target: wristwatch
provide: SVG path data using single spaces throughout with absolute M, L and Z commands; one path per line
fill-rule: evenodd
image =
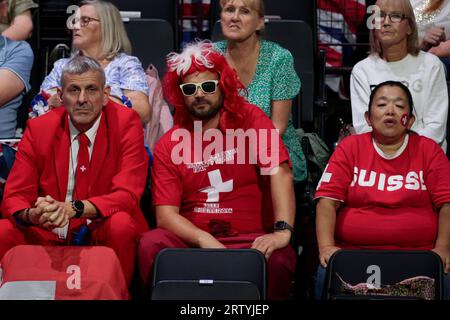
M 274 231 L 290 230 L 292 234 L 294 233 L 294 229 L 291 225 L 284 221 L 276 221 L 274 224 Z
M 71 202 L 72 208 L 76 213 L 75 214 L 74 218 L 80 218 L 84 212 L 84 203 L 80 200 L 75 200 Z

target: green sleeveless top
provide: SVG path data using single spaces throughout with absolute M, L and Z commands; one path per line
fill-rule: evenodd
M 255 73 L 251 83 L 247 87 L 248 95 L 247 100 L 251 103 L 261 108 L 269 118 L 271 114 L 271 100 L 291 100 L 299 93 L 301 84 L 299 78 L 294 69 L 293 58 L 290 52 L 273 42 L 261 40 L 260 52 Z M 302 150 L 299 138 L 293 126 L 292 118 L 290 117 L 283 137 L 283 141 L 289 152 L 293 168 L 293 174 L 295 182 L 302 181 L 306 179 L 306 164 L 305 157 Z M 215 49 L 223 53 L 226 53 L 227 41 L 215 42 Z

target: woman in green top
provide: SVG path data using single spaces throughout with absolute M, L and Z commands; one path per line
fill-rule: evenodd
M 261 34 L 264 28 L 264 5 L 262 0 L 221 0 L 221 22 L 223 34 L 227 40 L 215 43 L 215 47 L 225 55 L 228 62 L 237 72 L 240 80 L 247 88 L 249 102 L 260 107 L 270 118 L 283 137 L 284 143 L 288 149 L 293 167 L 294 182 L 304 181 L 306 177 L 306 163 L 297 134 L 293 126 L 291 116 L 292 100 L 300 91 L 300 81 L 294 69 L 292 56 L 290 52 L 275 43 L 267 41 L 261 39 Z

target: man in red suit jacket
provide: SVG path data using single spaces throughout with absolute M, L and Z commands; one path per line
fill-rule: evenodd
M 38 118 L 30 120 L 17 152 L 16 159 L 7 182 L 1 211 L 4 219 L 0 220 L 0 258 L 12 247 L 20 244 L 69 245 L 73 244 L 75 234 L 87 226 L 90 231 L 90 244 L 110 246 L 116 253 L 120 261 L 128 284 L 131 280 L 134 267 L 136 241 L 140 233 L 148 229 L 145 219 L 139 207 L 139 202 L 145 186 L 148 158 L 144 148 L 143 130 L 136 111 L 115 104 L 108 99 L 110 89 L 105 84 L 105 76 L 102 68 L 97 62 L 87 57 L 77 56 L 64 69 L 62 75 L 62 87 L 59 92 L 65 107 L 60 107 Z

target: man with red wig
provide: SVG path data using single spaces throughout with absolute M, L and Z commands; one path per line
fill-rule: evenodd
M 205 41 L 189 44 L 181 54 L 171 53 L 167 62 L 168 70 L 163 84 L 166 97 L 175 108 L 175 126 L 162 137 L 155 147 L 152 174 L 152 190 L 158 228 L 143 234 L 138 249 L 138 260 L 141 280 L 147 289 L 154 260 L 159 251 L 169 247 L 184 248 L 188 247 L 209 248 L 254 248 L 263 253 L 267 259 L 268 287 L 267 298 L 272 299 L 289 299 L 292 276 L 295 270 L 296 254 L 290 245 L 295 213 L 295 206 L 291 167 L 288 153 L 270 119 L 257 107 L 248 103 L 243 97 L 245 90 L 236 73 L 227 63 L 224 57 L 214 50 L 210 42 Z M 264 191 L 274 205 L 262 206 Z M 269 208 L 269 214 L 263 213 L 263 208 Z

